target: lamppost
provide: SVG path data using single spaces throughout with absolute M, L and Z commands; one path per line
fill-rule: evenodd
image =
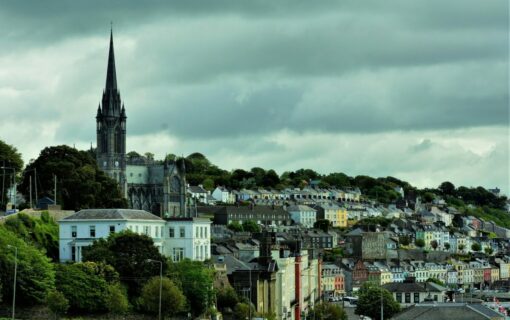
M 239 260 L 239 261 L 243 266 L 249 270 L 249 291 L 250 289 L 249 296 L 249 320 L 253 319 L 252 318 L 251 312 L 252 296 L 252 268 L 245 264 L 243 261 Z
M 160 280 L 159 297 L 159 306 L 158 319 L 161 320 L 161 314 L 162 296 L 162 268 L 163 264 L 162 261 L 161 261 L 150 259 L 145 260 L 148 262 L 155 262 L 160 263 Z
M 6 246 L 9 248 L 14 248 L 15 252 L 15 258 L 14 263 L 15 261 L 14 274 L 13 289 L 12 308 L 12 319 L 14 320 L 15 318 L 15 306 L 16 290 L 17 272 L 17 261 L 18 249 L 16 246 L 8 245 Z

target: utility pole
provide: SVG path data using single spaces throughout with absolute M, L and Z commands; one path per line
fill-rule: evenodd
M 56 206 L 57 202 L 57 178 L 55 173 L 54 175 L 54 203 Z
M 2 169 L 3 167 L 2 182 L 2 190 L 1 201 L 2 205 L 4 204 L 4 200 L 5 184 L 5 160 L 3 160 L 3 165 Z
M 383 303 L 383 290 L 381 285 L 381 307 L 380 305 L 381 309 L 381 318 L 379 319 L 384 320 L 384 316 Z
M 35 195 L 36 205 L 37 207 L 38 200 L 38 196 L 37 181 L 37 170 L 38 169 L 34 168 L 35 176 Z
M 33 208 L 32 201 L 32 177 L 30 174 L 29 179 L 29 196 L 30 206 L 31 210 Z

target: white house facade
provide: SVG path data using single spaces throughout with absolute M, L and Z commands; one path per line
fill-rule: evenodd
M 185 258 L 202 261 L 210 257 L 210 220 L 195 218 L 177 218 L 166 220 L 146 211 L 129 209 L 86 209 L 75 213 L 59 221 L 59 254 L 61 262 L 74 261 L 82 261 L 82 247 L 90 246 L 95 240 L 108 238 L 109 234 L 128 230 L 135 233 L 149 236 L 154 242 L 155 247 L 164 255 L 170 257 L 175 261 L 179 261 Z M 174 230 L 173 235 L 169 230 Z
M 176 262 L 186 258 L 193 260 L 202 261 L 210 259 L 211 255 L 210 250 L 211 221 L 209 219 L 195 218 L 174 218 L 168 220 L 165 233 L 163 254 L 172 258 L 172 260 Z

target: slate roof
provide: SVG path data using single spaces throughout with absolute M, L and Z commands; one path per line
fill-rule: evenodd
M 188 189 L 189 192 L 194 193 L 207 193 L 207 191 L 201 187 L 199 186 L 189 186 Z
M 413 293 L 414 292 L 442 292 L 447 290 L 443 287 L 434 283 L 390 283 L 383 285 L 384 288 L 391 292 Z
M 165 221 L 157 216 L 149 212 L 143 210 L 125 209 L 85 209 L 77 212 L 61 220 L 70 220 L 144 220 Z
M 304 205 L 292 205 L 290 206 L 289 206 L 285 209 L 289 212 L 305 212 L 303 211 L 311 212 L 315 212 L 316 210 L 308 206 Z
M 503 315 L 480 304 L 445 303 L 436 303 L 434 304 L 418 304 L 406 309 L 402 312 L 391 319 L 397 320 L 407 320 L 411 319 L 420 320 L 434 320 L 438 319 L 459 320 L 481 320 L 485 319 L 500 320 L 504 319 Z

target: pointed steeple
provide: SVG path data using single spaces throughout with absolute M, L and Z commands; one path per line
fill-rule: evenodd
M 111 29 L 110 45 L 109 50 L 107 73 L 105 89 L 108 90 L 117 89 L 116 71 L 115 64 L 114 50 L 113 41 L 113 30 Z

